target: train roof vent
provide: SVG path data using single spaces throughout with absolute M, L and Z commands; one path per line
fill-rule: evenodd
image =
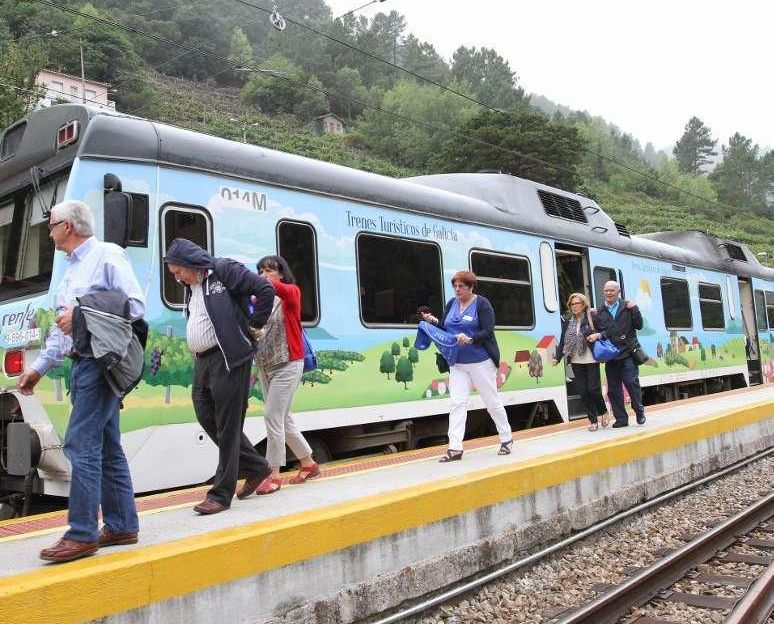
M 731 259 L 740 261 L 747 262 L 747 259 L 742 248 L 738 245 L 731 243 L 726 242 L 722 244 Z
M 588 223 L 588 220 L 581 206 L 580 202 L 572 198 L 556 194 L 540 189 L 537 190 L 538 194 L 545 211 L 547 215 L 571 220 L 583 223 Z
M 620 235 L 626 237 L 631 238 L 631 236 L 627 228 L 624 224 L 616 222 L 614 224 L 619 234 Z

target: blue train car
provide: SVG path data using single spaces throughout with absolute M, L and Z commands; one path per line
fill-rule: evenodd
M 66 257 L 53 249 L 46 224 L 49 208 L 62 199 L 81 199 L 95 210 L 98 236 L 125 247 L 146 294 L 150 330 L 143 381 L 126 399 L 121 421 L 123 440 L 138 493 L 207 480 L 217 451 L 196 422 L 190 400 L 192 362 L 186 346 L 181 288 L 164 269 L 163 256 L 173 237 L 191 238 L 215 255 L 232 257 L 253 268 L 259 257 L 276 252 L 287 257 L 303 291 L 303 321 L 318 355 L 319 369 L 305 374 L 292 408 L 320 459 L 390 445 L 405 448 L 441 440 L 449 407 L 447 375 L 437 372 L 434 353 L 413 349 L 417 307 L 425 304 L 438 314 L 452 294 L 448 278 L 459 269 L 472 269 L 479 277 L 479 288 L 494 304 L 502 356 L 496 381 L 514 427 L 564 420 L 580 415 L 569 369 L 550 366 L 568 293 L 582 291 L 600 305 L 603 282 L 614 278 L 643 311 L 646 323 L 639 340 L 652 359 L 640 368 L 646 403 L 774 380 L 774 271 L 760 265 L 746 246 L 695 231 L 632 236 L 589 198 L 503 174 L 453 174 L 397 180 L 78 105 L 60 105 L 31 114 L 4 131 L 0 145 L 0 345 L 5 389 L 0 395 L 0 503 L 21 492 L 68 495 L 69 466 L 60 449 L 69 414 L 67 361 L 41 381 L 31 398 L 15 392 L 15 377 L 34 360 L 53 320 L 53 295 L 65 269 Z M 257 445 L 265 438 L 260 389 L 252 390 L 245 431 Z M 474 412 L 469 433 L 487 433 L 488 420 Z M 471 407 L 483 407 L 476 396 Z

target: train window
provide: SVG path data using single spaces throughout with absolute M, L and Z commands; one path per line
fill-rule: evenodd
M 161 241 L 162 246 L 161 253 L 164 258 L 168 247 L 174 238 L 186 238 L 212 253 L 212 227 L 209 214 L 203 209 L 189 206 L 169 205 L 162 206 L 161 215 L 161 226 L 162 230 Z M 162 261 L 161 266 L 162 276 L 161 281 L 162 299 L 167 306 L 181 310 L 184 306 L 184 286 L 177 283 Z
M 766 309 L 767 315 L 768 325 L 770 329 L 774 328 L 774 292 L 766 291 Z
M 702 325 L 704 329 L 724 329 L 725 323 L 721 290 L 720 286 L 715 284 L 699 283 L 698 287 L 700 312 L 702 320 Z
M 417 322 L 416 310 L 420 305 L 428 306 L 436 316 L 442 315 L 444 306 L 441 255 L 439 246 L 432 243 L 361 233 L 356 239 L 358 281 L 361 319 L 365 325 L 411 325 Z
M 474 250 L 470 254 L 470 267 L 478 277 L 477 291 L 491 301 L 494 308 L 498 327 L 534 327 L 534 311 L 529 262 L 526 258 Z M 555 282 L 551 282 L 552 289 Z
M 127 246 L 143 247 L 147 247 L 148 243 L 149 200 L 148 194 L 130 193 L 132 199 L 130 219 L 130 226 L 127 241 Z
M 604 284 L 609 281 L 617 281 L 617 274 L 615 270 L 611 268 L 598 266 L 593 268 L 594 296 L 594 305 L 597 307 L 604 305 L 604 296 L 603 294 Z
M 280 221 L 277 226 L 277 246 L 278 254 L 285 258 L 293 274 L 301 292 L 301 322 L 310 325 L 319 321 L 319 305 L 317 269 L 317 254 L 315 230 L 310 224 L 290 221 Z
M 688 283 L 686 280 L 681 280 L 670 278 L 661 278 L 661 292 L 665 325 L 667 330 L 684 330 L 692 328 L 692 319 Z
M 757 327 L 758 332 L 763 332 L 767 330 L 769 326 L 767 319 L 766 301 L 764 292 L 760 290 L 755 290 L 754 293 L 755 307 Z

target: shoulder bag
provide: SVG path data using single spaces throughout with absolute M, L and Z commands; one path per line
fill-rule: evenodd
M 592 343 L 592 352 L 594 359 L 598 362 L 607 362 L 614 359 L 620 355 L 620 351 L 609 339 L 601 338 Z M 591 316 L 590 310 L 587 310 L 589 323 L 592 329 L 596 332 Z

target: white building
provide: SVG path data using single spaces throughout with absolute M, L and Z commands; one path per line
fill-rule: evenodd
M 79 77 L 44 69 L 40 71 L 35 80 L 36 84 L 45 89 L 44 97 L 38 103 L 36 108 L 45 108 L 57 103 L 68 102 L 80 103 L 102 109 L 115 110 L 115 102 L 108 100 L 108 93 L 111 88 L 108 84 L 90 80 L 83 80 Z

